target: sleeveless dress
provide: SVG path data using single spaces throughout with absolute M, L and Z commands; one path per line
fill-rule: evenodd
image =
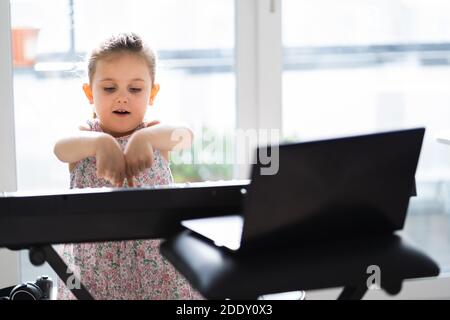
M 64 244 L 56 246 L 57 251 L 70 268 L 78 277 L 95 299 L 117 300 L 152 299 L 164 300 L 175 299 L 202 299 L 201 295 L 191 287 L 183 276 L 177 272 L 174 268 L 159 252 L 159 246 L 162 240 L 141 240 L 69 244 Z M 70 175 L 70 188 L 86 188 L 113 187 L 109 182 L 96 176 L 96 157 L 88 157 L 76 163 Z M 173 183 L 172 175 L 167 161 L 158 150 L 154 150 L 154 165 L 134 178 L 135 186 L 167 185 Z M 76 299 L 63 282 L 59 278 L 57 299 Z M 87 121 L 91 131 L 102 131 L 97 119 Z M 123 151 L 131 135 L 122 137 L 116 138 Z M 136 130 L 146 127 L 142 123 Z

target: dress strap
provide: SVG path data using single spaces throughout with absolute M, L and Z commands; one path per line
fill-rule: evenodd
M 88 125 L 91 131 L 103 132 L 101 131 L 103 131 L 99 123 L 99 120 L 97 119 L 89 119 L 85 121 Z

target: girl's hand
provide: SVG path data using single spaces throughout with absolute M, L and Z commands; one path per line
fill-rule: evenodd
M 138 131 L 133 134 L 130 138 L 124 152 L 125 159 L 126 165 L 126 174 L 129 187 L 134 186 L 133 180 L 133 176 L 139 175 L 138 174 L 148 168 L 151 168 L 153 164 L 153 147 L 144 134 L 142 134 Z
M 99 178 L 103 178 L 111 182 L 114 186 L 119 187 L 123 186 L 123 184 L 125 177 L 125 171 L 126 167 L 125 158 L 119 144 L 114 137 L 107 134 L 99 136 L 96 145 L 96 157 L 97 175 Z

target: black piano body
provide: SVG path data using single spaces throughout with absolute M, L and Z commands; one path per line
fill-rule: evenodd
M 128 189 L 124 188 L 75 189 L 58 192 L 0 192 L 0 247 L 7 247 L 13 249 L 27 248 L 31 245 L 140 239 L 165 238 L 180 230 L 180 221 L 187 219 L 240 213 L 243 195 L 250 182 L 249 180 L 229 180 L 231 181 L 185 183 Z

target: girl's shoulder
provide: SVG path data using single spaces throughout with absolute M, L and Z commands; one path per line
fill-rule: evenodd
M 81 131 L 92 131 L 92 127 L 90 127 L 90 126 L 86 124 L 81 124 L 83 125 L 79 125 L 78 129 Z
M 143 127 L 145 128 L 160 124 L 162 122 L 159 120 L 154 120 L 148 121 L 144 120 L 143 123 Z

